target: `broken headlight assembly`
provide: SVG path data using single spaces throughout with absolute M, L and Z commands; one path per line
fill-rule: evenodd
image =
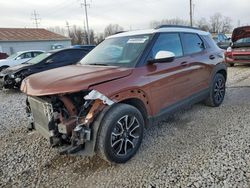
M 82 150 L 87 142 L 91 141 L 93 133 L 92 129 L 91 124 L 103 106 L 107 105 L 111 106 L 114 102 L 107 97 L 96 90 L 91 90 L 93 91 L 88 91 L 64 95 L 47 97 L 28 97 L 27 104 L 27 111 L 29 119 L 29 129 L 32 127 L 39 131 L 43 136 L 47 138 L 52 146 L 64 146 L 64 149 L 61 150 L 61 153 L 67 153 L 72 154 Z

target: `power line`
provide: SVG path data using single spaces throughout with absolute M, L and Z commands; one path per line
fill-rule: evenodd
M 90 37 L 89 29 L 88 14 L 87 10 L 88 12 L 87 8 L 91 7 L 89 6 L 91 5 L 87 3 L 87 0 L 83 0 L 82 4 L 81 2 L 81 7 L 84 7 L 85 11 L 85 17 L 87 30 L 87 34 L 88 44 L 90 44 Z M 85 28 L 85 20 L 84 22 L 84 30 Z
M 36 25 L 36 28 L 38 28 L 41 21 L 41 18 L 40 18 L 38 13 L 37 13 L 35 9 L 34 12 L 32 14 L 32 18 L 30 19 L 34 20 L 34 24 Z

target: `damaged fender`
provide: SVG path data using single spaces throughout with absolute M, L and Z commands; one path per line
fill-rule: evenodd
M 114 101 L 111 100 L 107 97 L 101 93 L 95 90 L 92 90 L 88 95 L 83 98 L 86 100 L 94 100 L 99 99 L 104 103 L 102 104 L 106 104 L 110 106 L 115 103 L 114 102 Z

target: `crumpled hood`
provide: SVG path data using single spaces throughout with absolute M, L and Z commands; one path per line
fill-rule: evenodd
M 21 91 L 31 96 L 42 96 L 60 94 L 67 93 L 71 93 L 83 90 L 87 90 L 91 86 L 100 83 L 117 79 L 128 76 L 132 73 L 132 68 L 123 68 L 104 66 L 77 65 L 70 65 L 72 66 L 67 66 L 60 68 L 58 68 L 36 74 L 30 76 L 25 79 L 22 83 L 21 87 Z
M 31 65 L 29 64 L 20 64 L 22 65 L 18 65 L 11 67 L 10 67 L 2 71 L 1 73 L 7 75 L 8 74 L 12 74 L 22 70 L 26 69 Z
M 244 26 L 246 27 L 241 27 L 234 29 L 232 36 L 232 42 L 236 42 L 238 40 L 243 38 L 247 38 L 250 37 L 250 26 Z

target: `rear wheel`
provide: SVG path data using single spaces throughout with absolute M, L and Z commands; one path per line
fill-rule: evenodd
M 206 105 L 214 107 L 217 107 L 221 105 L 224 99 L 226 89 L 225 86 L 225 82 L 226 82 L 225 78 L 222 74 L 218 73 L 217 73 L 214 78 L 213 80 L 212 87 L 211 86 L 209 96 L 205 101 Z
M 99 134 L 97 140 L 97 147 L 99 155 L 105 160 L 116 163 L 125 163 L 135 155 L 141 144 L 143 136 L 144 120 L 139 110 L 134 107 L 130 105 L 124 104 L 117 104 L 109 110 L 105 115 L 101 124 Z

